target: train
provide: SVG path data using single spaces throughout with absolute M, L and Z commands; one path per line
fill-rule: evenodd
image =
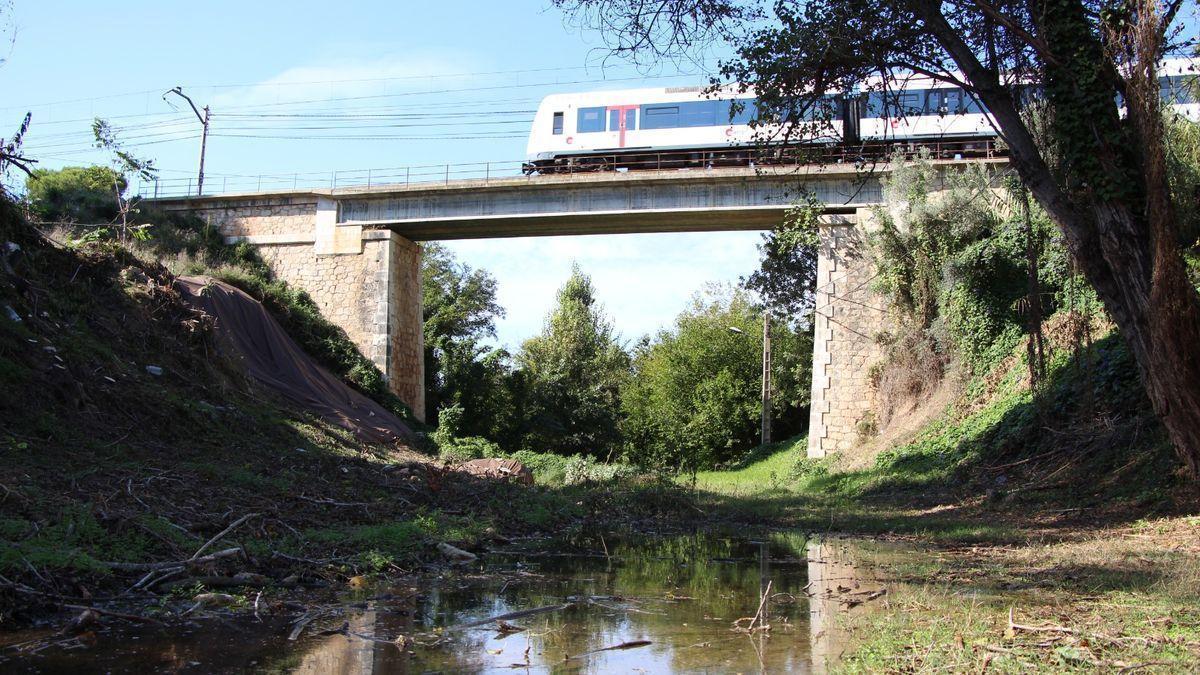
M 664 169 L 765 164 L 787 162 L 858 159 L 867 154 L 886 154 L 896 145 L 933 147 L 937 152 L 962 157 L 1001 152 L 991 116 L 975 97 L 960 87 L 927 76 L 913 76 L 883 84 L 882 79 L 865 83 L 859 92 L 821 96 L 797 121 L 785 139 L 765 144 L 757 142 L 758 137 L 779 138 L 780 126 L 760 119 L 756 128 L 750 122 L 759 117 L 754 92 L 729 87 L 713 92 L 701 86 L 633 89 L 549 95 L 542 100 L 534 116 L 523 170 L 527 175 L 582 171 Z M 1200 102 L 1195 81 L 1200 59 L 1186 58 L 1164 61 L 1160 70 L 1160 94 L 1177 112 L 1195 121 L 1200 120 Z M 1037 97 L 1037 86 L 1024 86 L 1018 94 L 1024 97 Z

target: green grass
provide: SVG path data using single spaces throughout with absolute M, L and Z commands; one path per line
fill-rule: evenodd
M 795 489 L 794 476 L 807 452 L 807 435 L 794 438 L 760 447 L 736 465 L 726 470 L 698 472 L 696 476 L 696 489 L 732 495 L 757 493 L 772 490 Z M 680 483 L 690 483 L 690 477 L 680 477 Z

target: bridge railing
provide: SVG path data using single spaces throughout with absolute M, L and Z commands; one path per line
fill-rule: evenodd
M 327 189 L 349 190 L 382 187 L 447 184 L 463 180 L 478 181 L 486 185 L 495 180 L 519 178 L 535 179 L 541 175 L 581 174 L 614 171 L 702 169 L 741 166 L 782 168 L 824 164 L 867 164 L 885 161 L 897 152 L 909 156 L 925 150 L 934 159 L 989 159 L 1004 153 L 993 140 L 981 139 L 963 140 L 869 143 L 851 146 L 837 144 L 797 146 L 732 146 L 728 149 L 701 151 L 652 151 L 586 155 L 547 162 L 508 161 L 421 165 L 386 168 L 250 175 L 218 174 L 205 176 L 202 193 L 195 177 L 162 179 L 139 182 L 135 187 L 136 194 L 145 198 L 204 196 L 227 194 Z

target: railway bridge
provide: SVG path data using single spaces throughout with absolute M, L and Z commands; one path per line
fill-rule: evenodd
M 611 172 L 314 189 L 299 189 L 154 199 L 162 209 L 192 213 L 220 230 L 229 241 L 253 244 L 276 276 L 307 292 L 331 321 L 342 327 L 363 353 L 380 367 L 394 392 L 421 417 L 424 410 L 424 381 L 420 241 L 567 235 L 734 230 L 767 230 L 779 224 L 804 189 L 824 204 L 817 286 L 809 457 L 847 449 L 855 443 L 856 426 L 874 403 L 867 371 L 880 354 L 873 336 L 886 326 L 885 310 L 871 294 L 869 266 L 858 250 L 863 230 L 870 227 L 871 206 L 881 202 L 880 173 L 866 174 L 850 164 L 765 169 L 738 167 L 664 171 Z

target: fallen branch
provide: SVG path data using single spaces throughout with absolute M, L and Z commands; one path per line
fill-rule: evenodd
M 502 614 L 448 628 L 444 632 L 452 632 L 481 626 L 495 622 L 510 620 L 539 614 L 566 610 L 576 605 L 572 602 L 559 605 L 553 605 Z
M 99 614 L 141 623 L 150 623 L 158 625 L 165 625 L 161 621 L 151 618 L 138 615 L 108 610 L 92 606 L 69 604 L 62 604 L 64 608 L 82 611 L 91 611 Z
M 243 516 L 232 523 L 219 533 L 202 545 L 192 556 L 190 560 L 195 560 L 206 550 L 242 524 L 251 519 L 260 515 L 259 513 L 251 513 Z
M 653 642 L 649 640 L 635 640 L 605 647 L 582 653 L 577 655 L 573 655 L 564 657 L 564 661 L 581 658 L 598 653 L 607 651 L 631 649 L 650 645 Z
M 161 570 L 167 568 L 200 564 L 234 556 L 242 552 L 241 547 L 234 547 L 200 557 L 194 557 L 186 560 L 152 563 L 101 562 L 103 565 L 111 569 L 123 571 L 144 571 Z

